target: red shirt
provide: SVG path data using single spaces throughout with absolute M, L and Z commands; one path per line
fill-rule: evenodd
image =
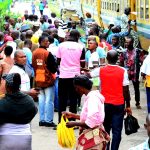
M 108 51 L 111 50 L 112 50 L 112 48 L 110 44 L 106 42 L 102 42 L 98 45 L 102 48 L 105 48 L 106 47 Z
M 110 65 L 100 68 L 100 72 L 101 88 L 101 93 L 105 98 L 105 103 L 116 105 L 120 105 L 124 104 L 123 87 L 124 74 L 125 70 L 122 68 L 118 66 L 111 66 Z

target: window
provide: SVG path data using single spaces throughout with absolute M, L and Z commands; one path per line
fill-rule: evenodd
M 114 11 L 114 3 L 112 3 L 112 11 Z
M 107 2 L 105 2 L 105 8 L 107 11 Z
M 109 2 L 107 2 L 107 10 L 109 10 Z
M 110 10 L 112 9 L 111 6 L 111 2 L 109 6 Z
M 146 0 L 145 3 L 145 19 L 149 19 L 149 0 Z
M 116 5 L 117 5 L 115 1 L 114 11 L 115 10 L 116 12 Z
M 144 17 L 144 0 L 140 0 L 140 18 L 143 19 Z

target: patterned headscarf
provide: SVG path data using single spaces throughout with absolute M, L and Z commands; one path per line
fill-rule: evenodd
M 15 85 L 14 80 L 15 73 L 10 73 L 12 74 L 5 74 L 1 77 L 6 81 L 6 85 L 13 87 Z

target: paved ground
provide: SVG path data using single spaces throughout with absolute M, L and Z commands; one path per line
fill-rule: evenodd
M 146 132 L 143 126 L 143 125 L 145 122 L 146 112 L 147 114 L 146 106 L 146 102 L 145 91 L 143 87 L 141 87 L 141 104 L 142 108 L 141 110 L 137 110 L 135 107 L 134 96 L 134 94 L 132 86 L 130 86 L 131 92 L 132 102 L 131 100 L 132 104 L 133 115 L 139 120 L 140 128 L 138 132 L 139 133 L 137 133 L 127 136 L 124 134 L 124 130 L 123 129 L 122 140 L 120 147 L 120 150 L 128 150 L 128 148 L 141 143 L 146 139 Z M 57 140 L 56 131 L 52 130 L 51 128 L 41 127 L 38 126 L 38 113 L 35 118 L 33 120 L 31 126 L 32 128 L 33 140 L 32 144 L 33 150 L 64 150 L 58 145 Z M 22 5 L 19 5 L 21 4 L 17 2 L 15 8 L 12 9 L 12 11 L 17 13 L 18 12 L 24 14 L 24 12 L 27 8 L 30 12 L 31 11 L 30 4 L 28 3 L 22 3 Z M 55 113 L 54 122 L 57 123 L 57 117 L 58 119 L 57 113 Z M 78 130 L 76 130 L 76 136 L 78 136 Z M 20 6 L 24 5 L 23 6 L 23 7 Z M 37 12 L 38 14 L 40 13 L 38 12 Z
M 124 134 L 124 129 L 122 132 L 122 141 L 120 146 L 120 150 L 127 150 L 131 147 L 141 143 L 147 138 L 145 129 L 144 128 L 143 124 L 145 123 L 146 111 L 147 111 L 146 104 L 145 91 L 143 87 L 141 87 L 141 104 L 142 108 L 141 110 L 137 110 L 135 107 L 134 96 L 132 85 L 130 86 L 132 99 L 131 103 L 134 117 L 135 116 L 138 120 L 140 125 L 140 128 L 138 132 L 134 134 L 128 136 Z M 52 130 L 51 128 L 45 127 L 39 127 L 38 124 L 38 115 L 36 115 L 32 122 L 32 126 L 33 142 L 33 150 L 64 150 L 58 145 L 57 140 L 56 131 Z M 58 119 L 57 113 L 55 113 L 54 122 L 57 123 L 57 117 Z M 78 130 L 76 130 L 76 135 L 78 138 Z

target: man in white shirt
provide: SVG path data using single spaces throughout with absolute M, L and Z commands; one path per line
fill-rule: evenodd
M 39 93 L 38 91 L 34 89 L 30 89 L 30 80 L 28 75 L 25 71 L 26 57 L 25 53 L 21 50 L 16 50 L 16 52 L 14 54 L 14 60 L 15 64 L 14 65 L 9 72 L 10 73 L 19 73 L 21 77 L 21 91 L 27 94 L 28 94 L 33 97 L 36 97 Z

